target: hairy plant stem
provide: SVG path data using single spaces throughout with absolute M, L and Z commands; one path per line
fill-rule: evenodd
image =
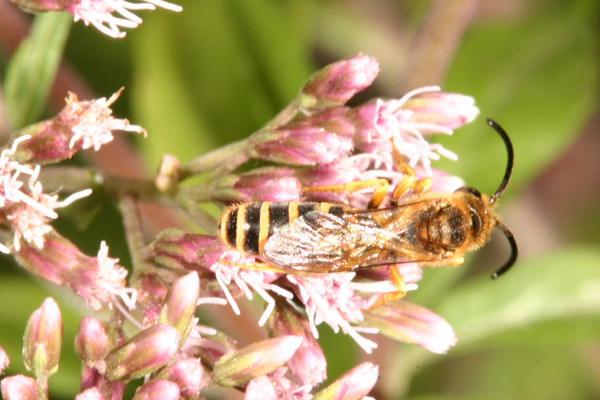
M 133 267 L 132 279 L 147 269 L 147 265 L 144 259 L 140 258 L 140 252 L 146 245 L 143 232 L 143 227 L 135 197 L 131 195 L 124 195 L 119 202 L 120 210 L 123 220 L 124 229 L 131 258 Z
M 212 170 L 214 171 L 211 175 L 220 176 L 214 172 L 219 171 L 219 174 L 227 174 L 248 160 L 249 156 L 246 152 L 248 138 L 240 141 L 232 143 L 196 158 L 180 168 L 180 180 Z

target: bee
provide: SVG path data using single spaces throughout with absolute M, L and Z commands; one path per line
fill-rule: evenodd
M 494 195 L 488 196 L 471 187 L 462 187 L 451 193 L 421 192 L 405 200 L 394 202 L 387 208 L 356 209 L 346 205 L 326 202 L 292 202 L 288 203 L 270 202 L 237 204 L 226 208 L 220 219 L 219 236 L 222 241 L 238 251 L 257 256 L 267 264 L 271 270 L 290 273 L 323 273 L 340 272 L 385 265 L 390 266 L 390 275 L 398 290 L 396 297 L 401 297 L 407 290 L 395 264 L 413 262 L 428 266 L 457 266 L 463 264 L 465 253 L 478 249 L 487 243 L 494 228 L 499 228 L 507 238 L 511 247 L 511 255 L 507 262 L 491 275 L 495 279 L 510 269 L 517 259 L 518 249 L 514 235 L 493 211 L 499 198 L 506 189 L 512 173 L 514 157 L 513 147 L 507 134 L 497 123 L 488 119 L 487 123 L 501 136 L 507 149 L 508 161 L 504 178 Z

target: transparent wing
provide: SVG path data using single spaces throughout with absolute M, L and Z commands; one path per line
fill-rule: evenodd
M 345 255 L 341 244 L 342 240 L 353 240 L 348 233 L 348 222 L 342 218 L 329 213 L 325 213 L 318 211 L 312 211 L 298 218 L 278 231 L 266 241 L 261 257 L 267 262 L 282 269 L 311 272 L 330 272 L 334 270 L 343 270 Z
M 267 240 L 261 256 L 266 262 L 285 270 L 322 273 L 327 272 L 345 271 L 376 266 L 410 262 L 437 264 L 443 260 L 442 253 L 424 247 L 421 243 L 410 240 L 406 233 L 410 223 L 410 218 L 405 218 L 406 211 L 410 209 L 409 205 L 405 207 L 400 206 L 392 209 L 385 209 L 350 212 L 339 216 L 319 211 L 312 211 L 300 217 L 277 232 Z

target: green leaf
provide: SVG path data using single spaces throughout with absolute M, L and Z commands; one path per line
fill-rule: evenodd
M 231 0 L 233 1 L 181 2 L 184 12 L 176 16 L 165 13 L 154 13 L 146 18 L 143 35 L 130 35 L 134 45 L 134 102 L 138 115 L 133 119 L 148 130 L 150 136 L 140 144 L 153 165 L 165 152 L 173 154 L 185 162 L 216 147 L 245 137 L 265 124 L 294 97 L 311 70 L 305 49 L 308 36 L 304 21 L 306 12 L 301 8 L 299 0 L 283 3 L 275 2 Z
M 447 162 L 439 164 L 442 169 L 451 171 L 465 178 L 466 182 L 486 193 L 494 191 L 501 179 L 506 163 L 506 154 L 502 142 L 484 122 L 485 116 L 494 119 L 508 131 L 515 148 L 515 166 L 513 179 L 507 193 L 518 191 L 519 187 L 536 176 L 570 144 L 597 107 L 597 90 L 599 83 L 600 61 L 595 53 L 599 43 L 596 18 L 598 2 L 573 1 L 561 3 L 562 7 L 543 7 L 517 21 L 498 20 L 470 28 L 463 40 L 451 68 L 444 90 L 460 92 L 474 96 L 481 111 L 481 116 L 473 123 L 459 130 L 450 138 L 433 138 L 460 155 L 459 163 Z
M 43 110 L 61 60 L 64 47 L 70 29 L 72 17 L 66 13 L 51 12 L 37 15 L 32 26 L 30 36 L 22 42 L 12 58 L 8 67 L 4 85 L 5 89 L 4 95 L 8 117 L 13 129 L 19 129 L 36 121 Z
M 600 317 L 600 248 L 580 246 L 559 250 L 531 260 L 520 260 L 513 270 L 494 281 L 485 276 L 474 279 L 441 296 L 439 304 L 428 304 L 429 308 L 444 317 L 454 329 L 458 340 L 457 346 L 450 350 L 449 355 L 458 355 L 508 343 L 517 344 L 545 343 L 549 345 L 595 340 L 600 334 L 600 323 L 589 324 L 589 320 Z M 404 391 L 413 374 L 421 368 L 441 358 L 415 346 L 404 346 L 402 354 L 402 362 L 387 372 L 397 377 L 395 391 Z
M 519 261 L 519 266 L 497 280 L 491 281 L 486 277 L 479 278 L 449 294 L 436 309 L 454 328 L 459 341 L 456 351 L 465 350 L 480 344 L 482 340 L 504 331 L 511 330 L 518 335 L 515 329 L 529 326 L 546 321 L 587 316 L 600 314 L 600 252 L 599 248 L 575 247 L 562 250 L 531 260 Z

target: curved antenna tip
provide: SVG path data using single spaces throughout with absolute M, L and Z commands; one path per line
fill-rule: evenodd
M 508 271 L 515 263 L 517 259 L 518 255 L 518 246 L 514 235 L 510 229 L 505 225 L 497 220 L 497 226 L 503 233 L 509 242 L 511 249 L 511 255 L 508 261 L 501 267 L 491 275 L 491 279 L 496 279 Z

